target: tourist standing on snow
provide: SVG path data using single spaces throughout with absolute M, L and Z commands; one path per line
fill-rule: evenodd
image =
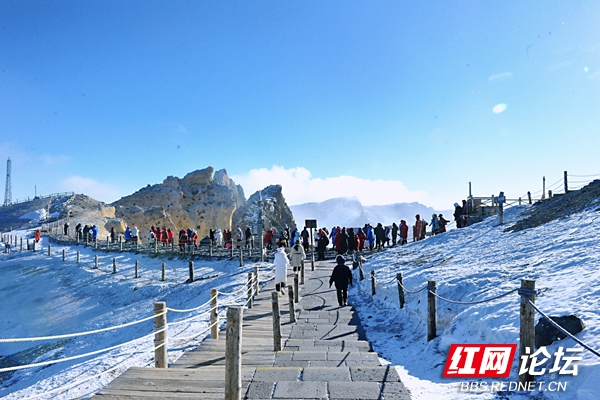
M 451 221 L 446 220 L 441 213 L 440 215 L 439 213 L 439 233 L 443 233 L 446 232 L 446 225 Z
M 434 213 L 432 216 L 430 226 L 431 224 L 432 234 L 433 235 L 437 235 L 439 232 L 439 220 L 437 216 L 438 215 Z
M 463 211 L 459 204 L 458 203 L 454 203 L 455 210 L 453 215 L 456 223 L 456 227 L 458 228 L 462 228 L 462 215 Z
M 216 229 L 215 234 L 215 241 L 216 247 L 220 247 L 219 248 L 223 246 L 223 235 L 220 229 Z
M 132 231 L 132 239 L 137 243 L 139 236 L 139 231 L 137 227 L 137 226 L 134 225 L 134 227 Z M 93 229 L 96 235 L 97 232 L 97 228 L 94 224 Z
M 355 251 L 357 251 L 358 247 L 357 248 L 358 245 L 355 233 L 353 228 L 349 228 L 347 229 L 348 243 L 348 249 L 351 253 Z
M 395 246 L 397 242 L 398 228 L 397 224 L 394 222 L 392 225 L 391 233 L 392 235 L 392 246 Z
M 423 222 L 421 219 L 419 214 L 418 213 L 415 217 L 416 220 L 413 229 L 413 242 L 421 239 L 422 235 L 423 226 Z
M 155 243 L 156 237 L 156 236 L 152 228 L 150 228 L 148 233 L 147 236 L 148 240 L 148 244 L 151 245 Z M 111 236 L 114 229 L 115 228 L 111 228 Z
M 289 261 L 284 247 L 285 243 L 283 241 L 279 243 L 279 246 L 274 256 L 275 272 L 275 285 L 276 289 L 281 295 L 285 294 L 284 288 L 286 287 L 287 283 L 287 268 L 289 264 Z
M 463 199 L 462 202 L 462 227 L 466 227 L 467 226 L 468 216 L 468 208 L 466 200 Z
M 69 225 L 66 221 L 65 223 L 64 226 L 64 235 L 67 236 L 68 236 L 68 231 Z
M 309 239 L 310 235 L 306 227 L 304 227 L 301 233 L 302 243 L 306 252 L 309 248 Z
M 336 258 L 337 265 L 333 268 L 332 274 L 329 281 L 329 286 L 331 289 L 332 284 L 335 283 L 337 294 L 338 303 L 340 307 L 347 305 L 347 298 L 348 284 L 352 285 L 352 275 L 351 271 L 348 266 L 345 265 L 345 260 L 343 256 L 339 255 Z
M 366 236 L 362 228 L 358 228 L 358 232 L 356 234 L 357 246 L 357 250 L 359 251 L 363 251 L 366 239 Z
M 253 248 L 252 232 L 250 228 L 251 227 L 247 227 L 245 231 L 245 247 L 248 248 Z
M 117 235 L 116 231 L 114 227 L 111 227 L 110 234 L 110 239 L 112 243 L 116 243 L 117 239 Z
M 41 239 L 42 233 L 40 229 L 37 229 L 35 232 L 35 242 L 38 243 L 39 243 L 40 239 Z
M 400 244 L 402 245 L 407 244 L 408 232 L 409 228 L 405 220 L 401 220 L 399 228 L 400 234 Z
M 378 223 L 374 230 L 376 245 L 376 249 L 380 249 L 383 245 L 385 240 L 385 231 L 381 223 Z
M 366 237 L 368 241 L 369 245 L 369 248 L 372 252 L 375 242 L 375 235 L 373 231 L 373 228 L 369 223 L 366 228 Z
M 294 272 L 299 271 L 300 271 L 301 265 L 303 260 L 305 259 L 306 255 L 304 248 L 300 242 L 301 241 L 296 241 L 294 245 L 292 246 L 291 255 L 291 262 L 290 262 L 293 268 Z
M 126 242 L 130 240 L 131 240 L 131 230 L 129 226 L 127 226 L 125 231 L 124 234 L 124 239 Z M 85 226 L 84 229 L 85 231 Z M 85 232 L 84 233 L 85 235 Z
M 318 230 L 317 246 L 318 260 L 325 260 L 325 255 L 326 249 L 329 243 L 329 239 L 327 233 L 322 229 Z

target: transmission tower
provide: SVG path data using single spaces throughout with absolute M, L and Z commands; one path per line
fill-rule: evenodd
M 7 165 L 6 182 L 5 189 L 4 206 L 8 206 L 12 204 L 12 199 L 11 178 L 11 163 L 10 156 L 7 161 Z

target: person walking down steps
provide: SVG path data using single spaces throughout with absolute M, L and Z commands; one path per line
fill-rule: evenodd
M 284 287 L 286 287 L 287 279 L 287 269 L 289 265 L 289 261 L 284 247 L 284 242 L 280 242 L 279 247 L 276 252 L 274 256 L 275 272 L 275 285 L 276 291 L 280 292 L 281 295 L 285 295 Z
M 337 293 L 337 297 L 338 301 L 340 307 L 347 305 L 347 298 L 348 284 L 352 285 L 352 275 L 351 271 L 348 266 L 345 265 L 345 258 L 339 254 L 336 258 L 336 262 L 337 264 L 333 270 L 332 274 L 329 281 L 329 286 L 331 289 L 332 283 L 335 283 Z

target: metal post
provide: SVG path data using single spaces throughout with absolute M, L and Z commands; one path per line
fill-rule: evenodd
M 259 293 L 259 267 L 255 265 L 254 270 L 255 281 L 254 284 L 254 291 L 255 295 L 258 295 Z
M 294 273 L 294 294 L 295 292 L 294 301 L 296 303 L 298 303 L 299 299 L 299 293 L 298 295 L 299 289 L 299 278 L 297 273 Z
M 52 245 L 48 244 L 48 256 L 51 256 L 51 246 Z
M 315 270 L 315 266 L 314 247 L 314 238 L 313 229 L 311 226 L 310 230 L 311 244 L 311 271 L 313 271 Z
M 165 302 L 154 302 L 154 325 L 155 337 L 154 341 L 155 353 L 155 368 L 167 368 L 167 320 L 166 313 L 167 311 Z
M 80 263 L 80 251 L 79 250 L 77 251 L 77 255 L 76 262 L 79 263 Z
M 527 192 L 528 197 L 528 201 L 530 205 L 532 204 L 532 200 L 530 191 Z
M 113 272 L 111 273 L 115 274 L 117 273 L 116 264 L 116 258 L 113 258 Z
M 138 269 L 139 265 L 139 261 L 137 259 L 135 262 L 135 277 L 136 279 L 139 278 Z
M 165 281 L 166 277 L 166 264 L 164 261 L 162 264 L 162 274 L 161 281 Z
M 96 270 L 98 267 L 98 257 L 99 256 L 95 255 L 95 263 L 94 263 Z
M 300 278 L 300 284 L 304 285 L 305 281 L 305 272 L 304 274 L 305 263 L 303 259 L 301 263 Z
M 62 251 L 62 261 L 65 262 L 66 256 L 66 251 L 64 248 Z
M 569 190 L 568 189 L 568 176 L 567 171 L 564 171 L 564 190 L 565 194 L 567 194 Z
M 239 266 L 240 268 L 243 267 L 243 248 L 241 245 L 239 248 Z
M 373 297 L 376 293 L 376 283 L 375 272 L 373 269 L 371 272 L 371 283 L 372 295 Z

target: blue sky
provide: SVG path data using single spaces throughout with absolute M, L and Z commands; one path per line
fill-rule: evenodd
M 146 186 L 208 166 L 223 168 L 250 194 L 268 183 L 281 183 L 290 204 L 356 194 L 366 205 L 415 201 L 444 210 L 467 195 L 470 181 L 475 195 L 489 195 L 504 190 L 510 198 L 541 190 L 542 175 L 550 184 L 561 179 L 564 170 L 581 175 L 600 174 L 597 158 L 600 134 L 600 3 L 593 1 L 553 2 L 487 1 L 289 1 L 0 1 L 0 159 L 3 171 L 7 157 L 12 159 L 12 196 L 16 198 L 66 191 L 83 192 L 108 203 Z

